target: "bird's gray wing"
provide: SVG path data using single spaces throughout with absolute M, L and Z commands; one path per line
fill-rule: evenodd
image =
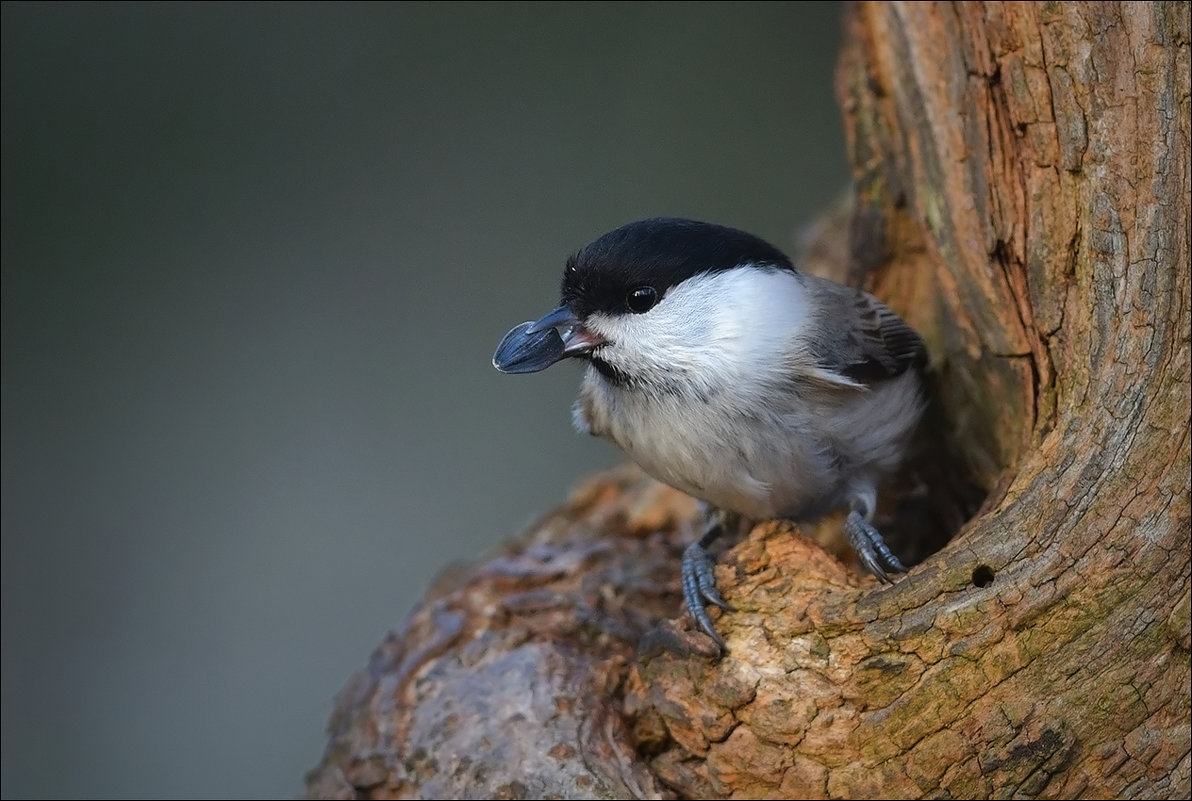
M 818 337 L 810 343 L 812 352 L 822 369 L 835 372 L 859 383 L 866 384 L 895 377 L 914 367 L 922 366 L 926 360 L 926 348 L 920 336 L 894 312 L 869 293 L 804 274 L 808 289 L 817 300 L 821 316 Z

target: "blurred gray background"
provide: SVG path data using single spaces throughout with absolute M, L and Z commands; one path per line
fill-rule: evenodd
M 644 215 L 685 215 L 745 227 L 789 249 L 798 225 L 832 200 L 847 178 L 831 81 L 841 9 L 834 3 L 617 4 L 33 5 L 3 3 L 2 326 L 2 790 L 4 797 L 270 797 L 295 795 L 320 754 L 334 694 L 448 561 L 479 555 L 556 503 L 587 473 L 620 460 L 611 446 L 572 433 L 569 412 L 580 370 L 569 363 L 535 376 L 503 377 L 489 366 L 493 347 L 509 327 L 553 308 L 564 257 L 603 231 Z

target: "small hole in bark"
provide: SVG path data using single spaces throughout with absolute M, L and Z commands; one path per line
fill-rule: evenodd
M 982 564 L 976 567 L 972 573 L 972 583 L 977 587 L 984 588 L 993 582 L 995 574 L 993 569 L 987 565 Z

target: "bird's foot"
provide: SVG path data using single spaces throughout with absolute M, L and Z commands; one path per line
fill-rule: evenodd
M 891 551 L 880 534 L 859 512 L 854 510 L 849 513 L 844 526 L 845 533 L 864 566 L 882 582 L 888 584 L 894 583 L 889 573 L 904 573 L 908 570 L 903 564 Z
M 714 518 L 709 524 L 709 528 L 701 539 L 686 548 L 682 558 L 682 587 L 686 607 L 699 627 L 713 639 L 722 651 L 727 651 L 727 644 L 716 631 L 705 606 L 710 603 L 726 611 L 736 611 L 733 607 L 725 601 L 715 585 L 714 562 L 706 547 L 723 531 L 723 520 Z

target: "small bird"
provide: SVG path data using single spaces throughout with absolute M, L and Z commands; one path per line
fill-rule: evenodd
M 728 227 L 680 218 L 653 218 L 627 224 L 596 239 L 566 261 L 559 306 L 539 319 L 514 327 L 498 345 L 492 363 L 503 373 L 533 373 L 571 356 L 587 363 L 573 419 L 578 430 L 611 439 L 651 476 L 702 501 L 708 513 L 705 532 L 682 556 L 682 584 L 685 602 L 696 623 L 724 650 L 728 650 L 705 609 L 707 602 L 733 612 L 716 588 L 708 546 L 735 520 L 787 519 L 808 522 L 840 509 L 848 512 L 843 529 L 864 566 L 883 582 L 907 570 L 871 524 L 879 483 L 901 463 L 924 406 L 920 369 L 925 361 L 925 345 L 917 333 L 871 294 L 796 270 L 784 253 L 756 236 Z

